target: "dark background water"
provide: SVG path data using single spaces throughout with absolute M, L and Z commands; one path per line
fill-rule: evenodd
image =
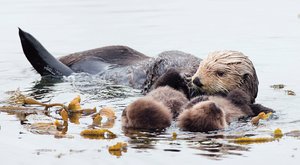
M 299 139 L 286 136 L 278 141 L 263 144 L 241 145 L 234 145 L 227 142 L 226 138 L 209 137 L 199 133 L 191 133 L 183 132 L 174 127 L 169 128 L 164 134 L 135 140 L 125 136 L 121 128 L 120 115 L 124 107 L 133 100 L 140 96 L 139 92 L 126 88 L 118 88 L 102 84 L 97 78 L 85 75 L 71 77 L 61 83 L 47 84 L 40 82 L 40 76 L 34 72 L 23 54 L 19 40 L 17 26 L 29 32 L 39 39 L 51 53 L 57 57 L 78 51 L 109 45 L 127 45 L 149 56 L 154 56 L 165 50 L 179 50 L 191 53 L 203 58 L 211 51 L 228 49 L 240 51 L 248 55 L 255 65 L 259 78 L 260 83 L 257 101 L 276 110 L 279 118 L 267 122 L 257 128 L 251 127 L 233 128 L 221 133 L 224 135 L 255 134 L 267 136 L 276 128 L 281 128 L 285 132 L 300 129 L 300 100 L 298 95 L 300 91 L 299 65 L 300 59 L 300 0 L 203 0 L 199 1 L 195 0 L 166 0 L 162 1 L 154 0 L 84 0 L 0 0 L 0 86 L 1 102 L 8 97 L 7 91 L 19 89 L 24 93 L 35 97 L 43 101 L 60 102 L 67 103 L 79 93 L 82 98 L 84 107 L 98 107 L 108 105 L 116 108 L 117 116 L 117 121 L 112 129 L 119 137 L 113 140 L 90 140 L 80 137 L 79 132 L 92 122 L 89 117 L 82 117 L 79 125 L 71 124 L 68 132 L 74 139 L 57 139 L 50 135 L 36 135 L 27 131 L 16 116 L 0 112 L 0 157 L 3 162 L 11 164 L 34 164 L 41 163 L 45 164 L 62 163 L 103 163 L 107 164 L 136 163 L 150 164 L 157 163 L 239 163 L 250 164 L 266 161 L 278 164 L 286 163 L 295 164 L 300 161 L 300 151 Z M 108 153 L 107 146 L 114 144 L 119 141 L 129 142 L 128 151 L 118 158 Z M 293 90 L 297 96 L 289 96 L 282 90 L 273 90 L 270 85 L 284 83 L 287 89 Z M 54 119 L 36 115 L 32 115 L 28 117 L 29 122 L 50 121 Z M 174 141 L 170 140 L 173 132 L 177 132 L 179 139 Z

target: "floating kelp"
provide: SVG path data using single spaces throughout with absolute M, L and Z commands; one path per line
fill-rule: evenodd
M 52 123 L 45 123 L 37 122 L 39 123 L 35 123 L 27 125 L 28 130 L 33 133 L 35 134 L 46 135 L 53 135 L 57 133 L 58 132 L 56 124 Z
M 113 139 L 117 137 L 115 134 L 107 129 L 88 129 L 84 130 L 79 134 L 85 138 L 92 139 Z
M 0 106 L 0 111 L 5 112 L 18 112 L 22 111 L 25 112 L 46 112 L 46 111 L 38 109 L 34 107 L 30 107 L 16 106 Z
M 295 96 L 296 94 L 294 91 L 290 90 L 285 90 L 285 93 L 290 96 Z
M 283 133 L 282 133 L 281 129 L 278 128 L 276 129 L 275 130 L 273 133 L 274 138 L 279 138 L 283 137 Z
M 270 87 L 274 89 L 279 89 L 277 90 L 285 88 L 287 86 L 283 84 L 277 84 L 275 85 L 271 85 Z M 295 96 L 296 94 L 294 91 L 290 90 L 284 90 L 286 94 L 291 96 Z
M 7 103 L 12 105 L 19 104 L 24 104 L 24 101 L 26 97 L 25 94 L 24 96 L 18 88 L 17 90 L 9 92 L 7 93 L 11 95 L 7 101 Z
M 96 126 L 100 126 L 101 124 L 102 118 L 100 114 L 97 114 L 93 116 L 93 124 L 92 125 Z
M 257 143 L 264 143 L 274 141 L 275 139 L 271 137 L 260 137 L 256 138 L 246 137 L 243 137 L 235 139 L 232 141 L 237 144 L 244 144 L 242 145 Z
M 269 119 L 272 114 L 272 112 L 270 112 L 266 114 L 264 113 L 266 112 L 262 112 L 260 113 L 256 116 L 251 119 L 251 123 L 254 125 L 258 125 L 260 120 L 265 120 Z
M 64 122 L 68 122 L 68 113 L 64 108 L 60 113 L 61 116 Z
M 118 142 L 117 144 L 110 146 L 109 146 L 108 150 L 111 155 L 114 155 L 118 157 L 122 156 L 122 152 L 127 152 L 127 143 L 122 142 Z
M 176 140 L 177 138 L 177 134 L 178 133 L 174 132 L 172 134 L 172 140 Z
M 278 129 L 275 129 L 273 133 L 273 137 L 242 137 L 231 140 L 231 142 L 238 144 L 246 145 L 249 144 L 258 143 L 262 143 L 271 142 L 279 139 L 283 137 L 283 133 L 282 133 L 281 129 L 277 128 Z
M 99 112 L 100 113 L 97 113 L 92 116 L 93 120 L 93 124 L 91 125 L 95 126 L 98 126 L 102 128 L 112 128 L 114 125 L 116 117 L 114 109 L 110 107 L 106 107 L 102 108 Z M 103 119 L 105 118 L 106 120 Z M 103 122 L 104 121 L 106 122 Z
M 99 113 L 101 116 L 105 116 L 110 120 L 117 118 L 116 117 L 114 109 L 111 107 L 106 107 L 102 108 L 99 112 Z
M 274 89 L 282 89 L 286 86 L 283 84 L 276 84 L 269 86 Z
M 68 123 L 66 122 L 60 123 L 57 119 L 56 121 L 48 123 L 39 122 L 30 124 L 28 124 L 24 127 L 27 128 L 29 132 L 36 134 L 43 135 L 53 135 L 57 138 L 73 138 L 73 136 L 67 135 L 66 134 L 68 130 Z
M 80 103 L 81 99 L 79 95 L 73 99 L 69 104 L 68 106 L 68 110 L 71 110 L 76 112 L 77 111 L 82 109 Z

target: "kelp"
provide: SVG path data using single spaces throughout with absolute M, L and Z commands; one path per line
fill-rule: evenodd
M 270 87 L 276 90 L 280 90 L 286 87 L 286 85 L 282 84 L 274 84 L 276 85 L 271 85 Z M 285 93 L 290 96 L 294 96 L 297 94 L 292 90 L 287 89 L 283 91 L 285 92 Z
M 116 117 L 114 109 L 111 107 L 106 107 L 102 108 L 99 112 L 99 113 L 101 116 L 105 116 L 110 120 L 117 118 Z
M 281 84 L 276 84 L 269 86 L 274 89 L 282 89 L 287 85 Z
M 281 129 L 278 128 L 273 131 L 273 137 L 242 137 L 236 138 L 230 141 L 237 144 L 239 144 L 244 145 L 256 143 L 262 143 L 271 142 L 279 139 L 283 137 L 283 133 L 282 133 Z
M 83 130 L 80 134 L 82 137 L 90 139 L 113 139 L 117 137 L 115 134 L 107 129 L 85 129 L 87 130 Z
M 112 128 L 114 125 L 116 117 L 114 109 L 110 107 L 106 107 L 102 108 L 99 112 L 100 113 L 97 113 L 92 116 L 93 122 L 92 126 L 97 126 L 103 128 Z M 106 120 L 102 120 L 105 118 L 106 118 Z M 106 122 L 103 122 L 104 121 Z
M 109 146 L 108 150 L 110 154 L 118 157 L 122 156 L 122 152 L 127 152 L 127 143 L 121 142 L 116 143 L 115 145 Z
M 75 112 L 82 109 L 80 103 L 81 99 L 79 95 L 75 97 L 68 105 L 68 110 Z
M 296 96 L 296 93 L 294 91 L 290 90 L 285 90 L 285 93 L 290 96 Z
M 254 125 L 258 125 L 260 120 L 265 120 L 269 119 L 272 114 L 272 112 L 270 112 L 266 114 L 264 113 L 266 112 L 262 112 L 260 113 L 256 116 L 251 119 L 251 123 Z
M 53 135 L 57 138 L 73 138 L 73 136 L 67 135 L 66 134 L 67 130 L 68 132 L 68 126 L 67 122 L 65 122 L 62 124 L 58 121 L 56 119 L 56 121 L 48 123 L 36 122 L 38 123 L 27 124 L 26 127 L 27 128 L 29 132 L 36 134 L 43 135 Z

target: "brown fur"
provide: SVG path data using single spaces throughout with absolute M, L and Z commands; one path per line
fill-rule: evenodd
M 155 100 L 162 103 L 170 109 L 172 113 L 174 118 L 176 118 L 181 112 L 181 108 L 184 104 L 188 102 L 188 100 L 183 93 L 179 92 L 168 86 L 163 86 L 165 87 L 160 87 L 154 90 L 147 94 L 148 97 L 152 97 Z
M 122 125 L 126 128 L 148 129 L 152 130 L 157 129 L 161 130 L 171 125 L 172 117 L 176 117 L 181 112 L 181 108 L 184 104 L 188 102 L 188 101 L 184 94 L 170 87 L 166 86 L 164 87 L 159 87 L 149 93 L 144 97 L 137 100 L 127 106 L 122 115 Z
M 185 130 L 196 132 L 196 131 L 205 132 L 212 131 L 225 128 L 226 124 L 224 111 L 222 110 L 216 106 L 214 102 L 210 101 L 204 101 L 199 103 L 198 103 L 191 108 L 186 110 L 179 115 L 178 120 L 178 126 L 181 128 Z
M 185 110 L 179 115 L 178 120 L 178 126 L 184 130 L 193 131 L 198 131 L 205 132 L 222 129 L 226 128 L 228 124 L 229 124 L 233 121 L 243 117 L 253 116 L 254 114 L 250 106 L 250 99 L 248 98 L 246 93 L 240 90 L 235 90 L 230 92 L 227 97 L 217 96 L 203 96 L 197 97 L 192 100 L 185 106 Z
M 215 51 L 217 52 L 210 53 L 207 58 L 201 61 L 199 67 L 197 71 L 192 78 L 192 82 L 198 78 L 199 82 L 198 81 L 198 86 L 194 85 L 195 90 L 199 90 L 209 95 L 222 94 L 227 94 L 231 91 L 238 88 L 242 90 L 248 94 L 252 103 L 254 102 L 257 95 L 258 89 L 258 80 L 255 69 L 252 63 L 249 58 L 240 52 L 234 51 Z
M 126 128 L 145 129 L 154 130 L 159 129 L 163 129 L 170 126 L 171 125 L 172 115 L 170 111 L 166 106 L 159 102 L 158 102 L 150 97 L 146 97 L 137 100 L 127 106 L 122 115 L 122 125 Z

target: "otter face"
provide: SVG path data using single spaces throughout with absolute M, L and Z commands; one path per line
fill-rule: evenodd
M 245 55 L 240 52 L 234 51 L 215 51 L 217 52 L 210 53 L 207 58 L 202 61 L 201 62 L 197 71 L 193 76 L 192 79 L 193 86 L 197 89 L 207 94 L 211 95 L 220 93 L 223 94 L 227 94 L 231 91 L 235 89 L 240 89 L 242 90 L 251 96 L 251 102 L 255 102 L 254 101 L 257 95 L 258 87 L 258 81 L 255 69 L 251 61 Z
M 196 132 L 196 131 L 205 132 L 223 129 L 227 126 L 227 124 L 225 120 L 225 115 L 223 111 L 218 107 L 217 107 L 215 103 L 211 101 L 204 101 L 198 103 L 191 108 L 184 111 L 179 115 L 178 119 L 178 123 L 179 127 L 185 130 Z

